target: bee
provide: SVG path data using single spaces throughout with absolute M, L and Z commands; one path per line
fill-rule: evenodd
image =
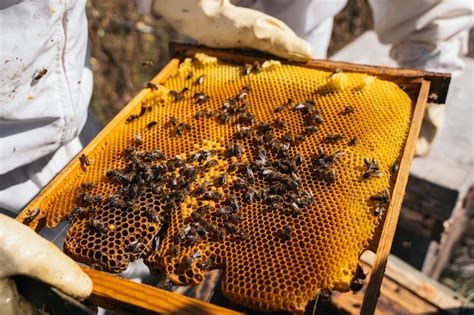
M 199 119 L 206 116 L 207 112 L 207 110 L 200 110 L 196 112 L 194 116 L 195 119 Z
M 239 92 L 239 95 L 238 93 L 236 97 L 237 99 L 237 100 L 241 101 L 247 99 L 248 95 L 248 93 L 244 91 L 240 91 L 242 92 Z
M 363 270 L 361 266 L 358 263 L 357 267 L 355 276 L 357 276 L 355 277 L 362 280 L 366 279 L 366 275 Z
M 233 186 L 233 189 L 237 190 L 241 190 L 247 187 L 248 186 L 248 182 L 242 178 L 241 177 L 237 177 L 235 182 Z
M 229 173 L 231 173 L 237 170 L 238 168 L 238 164 L 236 163 L 232 163 L 234 164 L 230 164 L 227 169 L 226 171 Z
M 146 61 L 143 61 L 142 64 L 143 67 L 152 67 L 154 66 L 154 62 L 150 60 Z
M 137 133 L 134 138 L 134 141 L 135 145 L 139 146 L 143 144 L 143 141 L 141 136 L 140 133 Z
M 333 289 L 326 288 L 322 288 L 319 293 L 319 297 L 323 300 L 330 300 L 332 296 L 333 291 L 331 290 Z
M 204 166 L 204 169 L 207 169 L 217 165 L 217 161 L 213 159 L 208 161 L 207 161 Z
M 334 183 L 336 180 L 336 173 L 334 169 L 331 169 L 326 172 L 326 176 L 325 181 L 330 184 Z
M 173 98 L 174 96 L 174 101 L 177 102 L 183 99 L 184 98 L 181 92 L 173 90 L 170 90 L 169 93 Z
M 82 154 L 79 158 L 81 165 L 82 168 L 85 168 L 91 165 L 91 161 L 90 160 L 87 156 L 86 154 Z
M 368 179 L 372 177 L 380 177 L 384 175 L 380 172 L 380 169 L 378 163 L 376 159 L 369 160 L 368 158 L 364 158 L 364 164 L 366 168 L 366 170 L 363 174 L 363 178 L 366 179 Z
M 134 255 L 138 254 L 144 249 L 145 245 L 143 242 L 143 239 L 139 238 L 129 244 L 128 247 L 129 251 Z
M 216 216 L 221 217 L 228 215 L 231 211 L 232 210 L 228 207 L 221 207 L 216 210 Z
M 280 119 L 275 119 L 273 122 L 273 126 L 278 129 L 284 129 L 286 126 L 285 122 L 284 122 Z
M 177 247 L 175 245 L 171 245 L 168 251 L 168 254 L 172 257 L 173 257 L 177 256 L 179 252 Z
M 168 291 L 172 291 L 170 290 L 173 288 L 173 284 L 171 280 L 166 276 L 158 283 L 157 288 Z
M 392 165 L 391 168 L 391 173 L 394 174 L 398 173 L 399 168 L 400 164 L 398 160 L 395 160 Z
M 148 82 L 146 86 L 148 88 L 153 91 L 157 90 L 158 88 L 158 87 L 155 83 L 149 82 Z
M 204 82 L 205 78 L 205 75 L 200 75 L 202 76 L 199 76 L 195 83 L 197 84 L 195 85 L 200 85 Z
M 352 282 L 350 286 L 351 291 L 354 293 L 354 294 L 362 289 L 363 285 L 358 278 L 355 278 Z
M 255 61 L 253 65 L 251 71 L 254 73 L 258 73 L 256 72 L 260 71 L 261 67 L 261 65 L 259 61 Z
M 99 234 L 105 233 L 107 232 L 107 228 L 104 223 L 92 217 L 90 217 L 89 220 L 89 229 Z
M 81 194 L 80 192 L 78 199 L 78 203 L 84 206 L 86 206 L 92 203 L 93 203 L 93 198 L 89 196 L 86 192 L 82 192 Z
M 319 115 L 319 111 L 314 111 L 314 110 L 316 103 L 312 100 L 305 100 L 307 101 L 300 102 L 295 104 L 293 108 L 293 109 L 297 111 L 301 111 L 304 114 L 309 114 L 313 112 Z
M 27 215 L 23 221 L 23 224 L 27 225 L 31 223 L 37 216 L 39 214 L 40 210 L 39 208 L 34 208 L 36 209 L 29 210 L 27 211 Z
M 264 134 L 271 132 L 273 128 L 272 129 L 272 125 L 265 122 L 260 122 L 257 126 L 257 131 L 258 129 L 259 133 Z
M 165 127 L 167 128 L 171 127 L 175 127 L 177 124 L 177 119 L 173 116 L 165 123 Z
M 244 125 L 248 125 L 246 126 L 252 125 L 255 119 L 254 115 L 250 112 L 245 112 L 243 113 L 242 113 L 238 116 L 237 123 Z
M 373 212 L 373 215 L 377 217 L 378 216 L 382 213 L 383 209 L 384 208 L 378 207 L 376 207 Z
M 273 208 L 277 208 L 283 204 L 284 200 L 282 196 L 272 194 L 274 195 L 268 195 L 265 199 L 266 204 L 273 207 Z
M 228 177 L 228 174 L 225 172 L 219 176 L 214 180 L 214 184 L 216 187 L 220 187 L 224 186 L 227 181 Z
M 207 102 L 209 100 L 209 96 L 200 91 L 197 91 L 194 95 L 194 97 L 195 101 L 199 104 L 203 104 Z
M 304 129 L 305 134 L 309 135 L 314 133 L 318 131 L 318 127 L 314 126 L 310 125 L 312 126 L 305 126 Z
M 243 75 L 249 75 L 252 71 L 252 65 L 248 64 L 245 64 L 242 72 Z
M 222 196 L 222 194 L 220 192 L 216 191 L 206 191 L 202 196 L 203 200 L 211 200 L 216 202 L 219 201 Z
M 174 132 L 176 136 L 180 136 L 184 134 L 184 132 L 189 131 L 191 130 L 191 126 L 189 124 L 181 123 L 175 128 Z
M 293 230 L 292 226 L 289 224 L 288 224 L 284 226 L 282 230 L 279 231 L 279 236 L 283 241 L 287 241 L 291 239 Z
M 353 113 L 355 109 L 353 108 L 355 107 L 350 106 L 346 106 L 344 110 L 342 111 L 342 115 L 347 115 Z
M 66 219 L 70 222 L 71 222 L 83 212 L 83 211 L 80 207 L 76 207 L 67 215 Z
M 205 259 L 207 260 L 197 263 L 196 265 L 199 269 L 203 270 L 207 270 L 211 269 L 213 265 L 213 261 L 210 259 Z
M 325 136 L 325 141 L 329 143 L 332 143 L 340 141 L 344 139 L 344 136 L 341 134 L 329 134 Z
M 237 238 L 238 240 L 243 241 L 248 239 L 249 237 L 249 235 L 245 232 L 243 231 L 239 231 Z
M 293 101 L 290 97 L 287 102 L 283 104 L 282 104 L 275 108 L 275 113 L 277 113 L 281 112 L 290 106 L 293 102 Z
M 133 115 L 128 116 L 126 120 L 127 123 L 131 122 L 139 118 L 139 115 L 131 114 Z
M 243 139 L 247 137 L 252 134 L 253 130 L 253 128 L 249 127 L 241 127 L 241 125 L 237 125 L 237 130 L 234 136 L 237 139 Z
M 224 112 L 221 112 L 216 118 L 219 123 L 223 124 L 227 123 L 230 119 L 231 117 L 228 113 Z
M 225 229 L 223 228 L 219 228 L 215 233 L 215 238 L 217 241 L 221 241 L 225 239 L 227 234 Z
M 153 209 L 146 209 L 145 211 L 145 215 L 151 222 L 156 223 L 162 223 L 164 222 L 164 218 L 160 215 Z
M 94 188 L 94 184 L 93 184 L 89 182 L 85 182 L 81 184 L 81 189 L 85 191 L 90 190 Z
M 349 146 L 354 146 L 358 144 L 359 142 L 357 138 L 353 137 L 353 139 L 352 137 L 348 143 Z
M 228 203 L 229 203 L 230 208 L 234 211 L 238 211 L 240 210 L 240 206 L 238 200 L 235 196 L 231 196 Z
M 230 158 L 231 157 L 236 156 L 234 157 L 240 158 L 242 154 L 242 150 L 241 145 L 237 143 L 238 144 L 231 145 L 227 148 L 226 153 L 226 157 Z
M 101 195 L 99 194 L 94 196 L 93 196 L 91 200 L 92 203 L 99 203 L 103 201 L 104 199 L 105 198 Z
M 109 207 L 113 208 L 118 207 L 123 205 L 123 201 L 120 199 L 119 195 L 115 194 L 108 197 L 108 199 Z
M 200 260 L 202 258 L 202 254 L 197 250 L 193 252 L 190 257 L 188 257 L 185 261 L 185 268 L 189 268 L 196 260 Z
M 388 204 L 390 200 L 390 194 L 387 188 L 384 191 L 379 194 L 374 195 L 370 197 L 370 200 L 374 201 L 379 205 L 383 206 Z
M 231 234 L 235 233 L 238 229 L 238 228 L 234 223 L 225 221 L 224 224 L 224 229 Z
M 303 164 L 304 160 L 303 156 L 299 153 L 297 153 L 294 157 L 293 159 L 296 166 L 299 166 Z
M 35 71 L 34 76 L 33 74 L 33 79 L 35 80 L 39 80 L 44 77 L 47 73 L 49 71 L 44 67 L 40 69 Z
M 295 140 L 299 142 L 303 142 L 306 138 L 306 136 L 302 134 L 297 135 L 295 136 Z

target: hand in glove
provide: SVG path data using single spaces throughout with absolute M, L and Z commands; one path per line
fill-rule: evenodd
M 63 254 L 60 249 L 50 242 L 43 238 L 26 226 L 7 216 L 0 214 L 0 293 L 8 289 L 1 286 L 8 284 L 6 279 L 12 276 L 19 275 L 27 276 L 41 281 L 51 286 L 55 287 L 64 293 L 74 298 L 80 299 L 84 299 L 88 297 L 92 291 L 92 282 L 89 278 L 72 259 Z
M 154 13 L 159 14 L 176 28 L 179 32 L 196 40 L 200 43 L 211 47 L 230 48 L 252 48 L 292 60 L 306 60 L 312 57 L 310 45 L 305 41 L 297 36 L 288 26 L 279 20 L 255 10 L 233 6 L 229 0 L 183 0 L 165 1 L 155 0 L 153 6 Z

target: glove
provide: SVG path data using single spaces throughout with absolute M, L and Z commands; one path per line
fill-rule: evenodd
M 270 53 L 291 60 L 306 60 L 312 58 L 311 48 L 307 42 L 300 38 L 285 24 L 279 20 L 255 10 L 234 6 L 227 0 L 177 0 L 173 1 L 154 1 L 153 10 L 169 22 L 181 33 L 194 39 L 200 43 L 211 47 L 230 48 L 251 48 Z
M 0 214 L 0 281 L 15 275 L 22 275 L 34 278 L 58 289 L 64 293 L 74 298 L 80 299 L 84 299 L 88 297 L 92 291 L 92 282 L 89 278 L 72 259 L 62 253 L 60 249 L 50 242 L 40 236 L 26 226 L 7 216 Z

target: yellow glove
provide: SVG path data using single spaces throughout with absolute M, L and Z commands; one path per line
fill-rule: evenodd
M 43 238 L 26 226 L 7 216 L 0 214 L 0 280 L 16 275 L 22 275 L 37 279 L 58 289 L 69 296 L 79 299 L 84 299 L 88 297 L 92 291 L 92 282 L 90 279 L 73 260 L 64 254 L 52 243 Z
M 194 39 L 200 43 L 211 47 L 230 48 L 252 48 L 292 60 L 306 60 L 312 57 L 310 45 L 305 41 L 297 36 L 288 26 L 279 20 L 255 10 L 234 6 L 227 0 L 175 0 L 171 1 L 155 0 L 153 6 L 153 10 L 169 22 L 181 33 Z

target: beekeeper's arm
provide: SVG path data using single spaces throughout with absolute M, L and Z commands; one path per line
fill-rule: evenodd
M 395 59 L 401 67 L 418 68 L 431 71 L 446 72 L 455 72 L 463 67 L 461 56 L 467 54 L 468 32 L 473 26 L 473 13 L 474 5 L 471 0 L 369 0 L 374 14 L 374 27 L 382 43 L 391 44 L 391 57 Z M 417 155 L 428 155 L 431 144 L 438 130 L 442 126 L 445 115 L 445 107 L 435 104 L 428 104 L 419 140 L 417 144 Z
M 279 20 L 258 11 L 232 5 L 229 0 L 185 0 L 165 1 L 155 0 L 153 6 L 154 13 L 160 15 L 170 23 L 181 33 L 194 39 L 200 43 L 211 47 L 232 48 L 251 48 L 271 53 L 281 57 L 296 60 L 308 59 L 312 57 L 310 45 L 305 41 L 297 36 L 288 26 Z

